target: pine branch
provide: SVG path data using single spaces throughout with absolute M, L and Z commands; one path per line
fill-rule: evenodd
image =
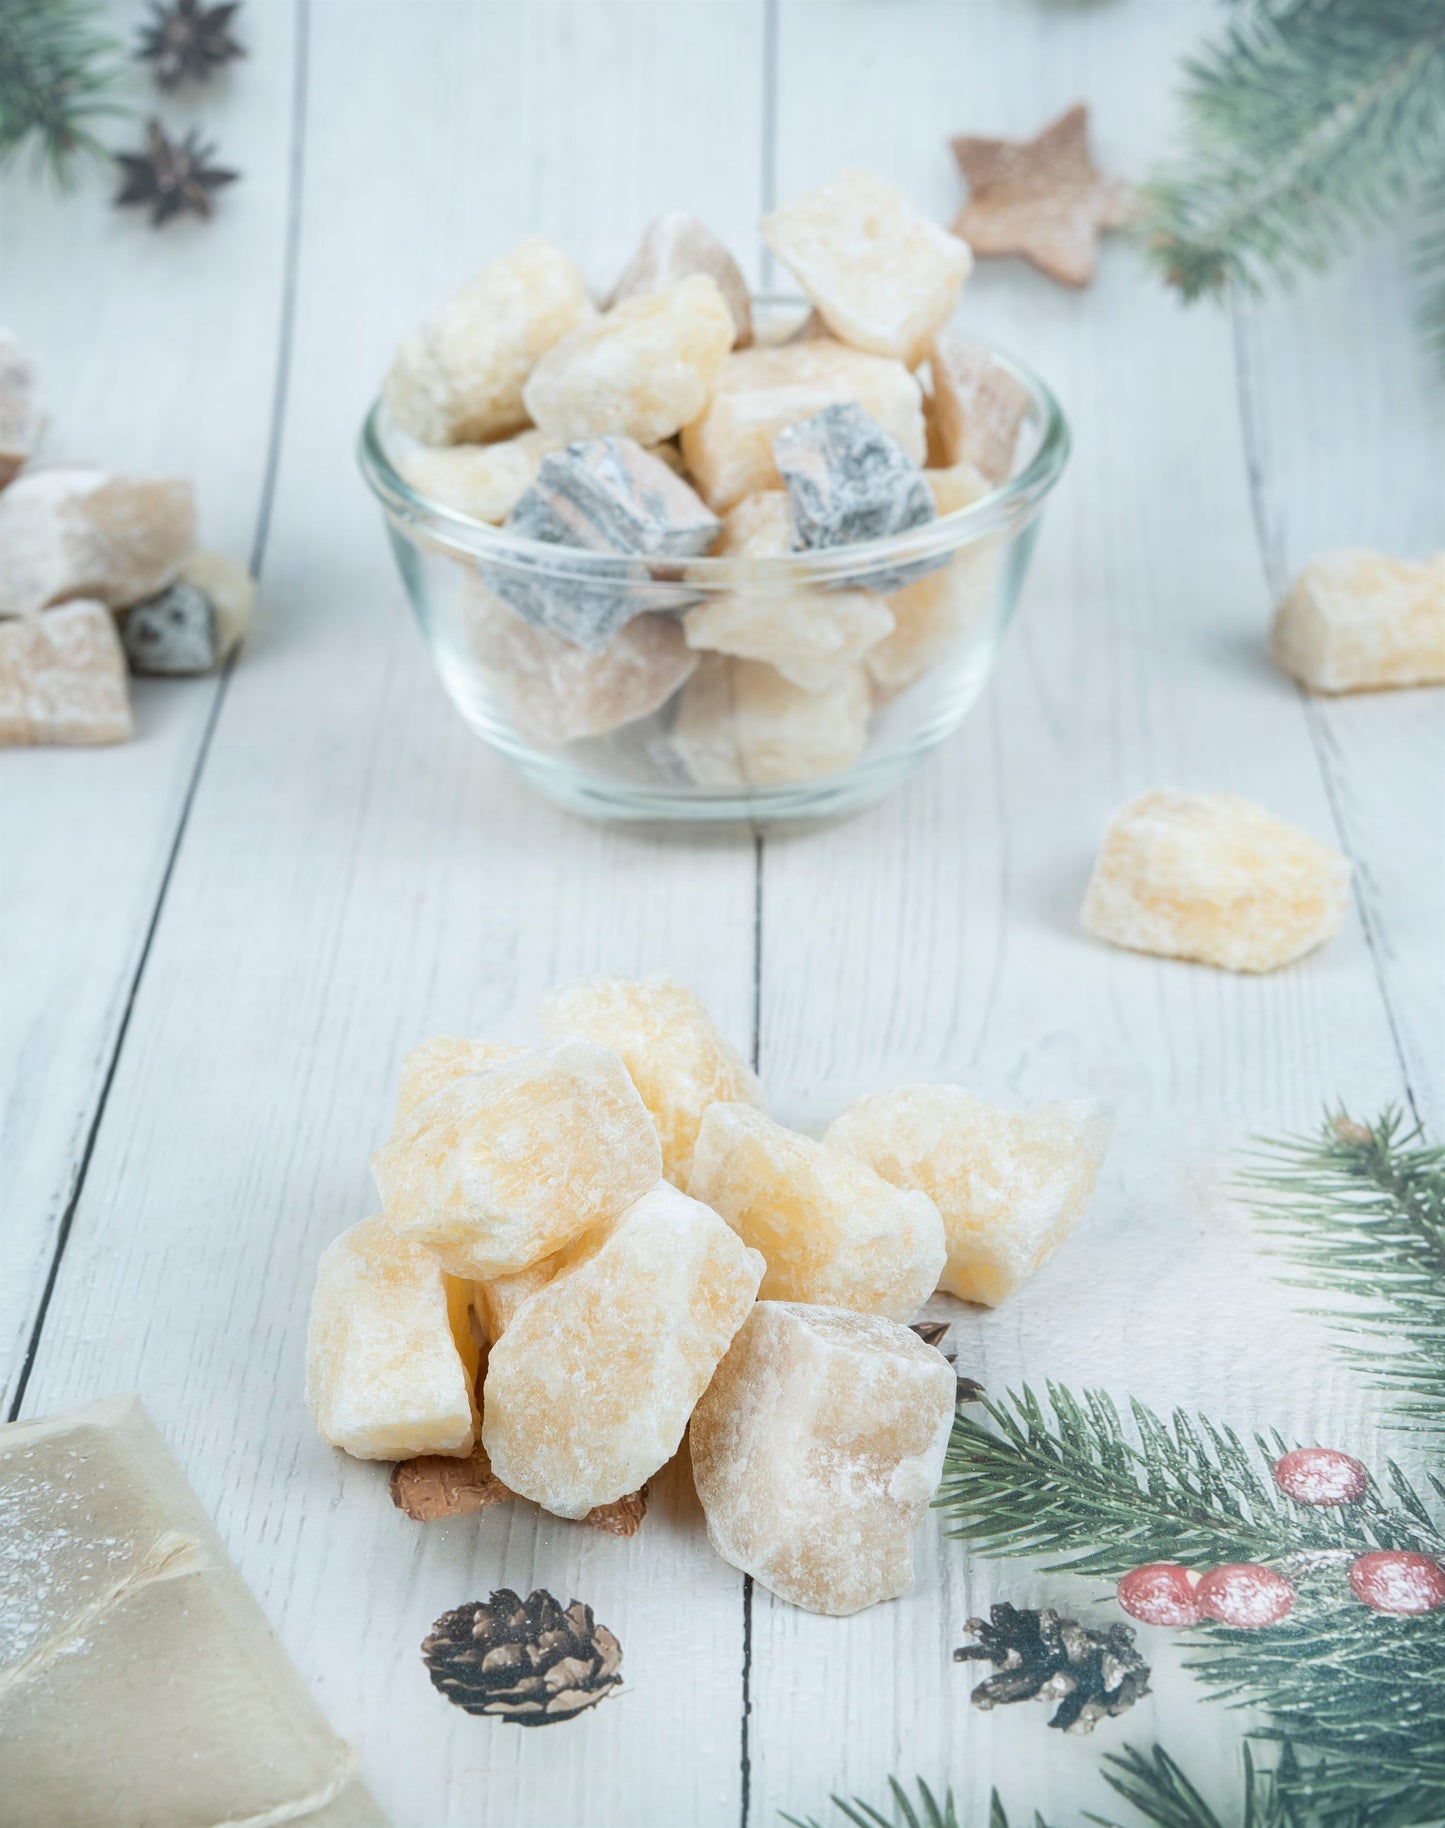
M 1423 230 L 1416 241 L 1415 266 L 1421 287 L 1420 325 L 1427 345 L 1441 362 L 1445 362 L 1445 168 L 1443 168 L 1425 192 Z
M 1358 1342 L 1347 1349 L 1350 1362 L 1375 1385 L 1398 1398 L 1393 1409 L 1401 1427 L 1445 1433 L 1445 1150 L 1423 1146 L 1418 1129 L 1403 1132 L 1400 1112 L 1390 1109 L 1371 1127 L 1339 1115 L 1327 1120 L 1318 1139 L 1266 1141 L 1241 1181 L 1241 1192 L 1252 1199 L 1277 1254 L 1303 1272 L 1290 1285 L 1349 1299 L 1352 1306 L 1312 1310 Z M 1445 267 L 1445 214 L 1442 210 L 1441 259 Z
M 1187 64 L 1185 157 L 1160 173 L 1145 193 L 1144 231 L 1151 259 L 1188 300 L 1234 287 L 1257 290 L 1266 274 L 1286 281 L 1328 263 L 1353 235 L 1394 215 L 1445 153 L 1445 0 L 1276 0 L 1239 7 L 1221 42 L 1204 50 Z
M 99 30 L 94 0 L 0 0 L 0 166 L 31 143 L 38 161 L 64 182 L 79 156 L 105 156 L 92 128 L 98 120 L 126 112 L 110 98 L 120 68 L 119 47 Z

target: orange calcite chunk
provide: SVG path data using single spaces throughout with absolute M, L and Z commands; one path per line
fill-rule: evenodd
M 1085 899 L 1081 920 L 1086 931 L 1122 947 L 1199 961 L 1235 971 L 1263 972 L 1277 968 L 1318 947 L 1338 931 L 1348 905 L 1350 865 L 1339 853 L 1244 798 L 1228 793 L 1194 794 L 1153 791 L 1128 802 L 1111 818 Z
M 807 781 L 848 767 L 866 746 L 872 703 L 866 672 L 860 663 L 849 664 L 823 691 L 804 690 L 765 663 L 709 654 L 684 690 L 672 734 L 673 745 L 693 778 L 701 785 L 720 787 L 778 785 Z
M 661 1156 L 655 1129 L 621 1061 L 613 1052 L 584 1042 L 565 1038 L 456 1081 L 414 1109 L 409 1124 L 371 1158 L 387 1220 L 401 1236 L 432 1248 L 450 1273 L 479 1282 L 527 1267 L 628 1206 L 661 1177 Z
M 468 1074 L 479 1073 L 500 1062 L 515 1058 L 528 1050 L 519 1045 L 437 1035 L 421 1043 L 405 1055 L 399 1076 L 393 1133 L 400 1132 L 420 1104 Z
M 932 389 L 929 399 L 930 458 L 942 469 L 969 462 L 993 485 L 1011 475 L 1018 436 L 1030 406 L 1028 391 L 985 350 L 948 335 L 938 337 L 929 351 Z
M 908 1322 L 936 1287 L 946 1259 L 943 1223 L 933 1201 L 920 1192 L 899 1190 L 855 1158 L 788 1130 L 747 1105 L 718 1103 L 707 1109 L 697 1139 L 688 1192 L 714 1208 L 768 1263 L 761 1290 L 764 1299 L 816 1303 Z
M 664 974 L 638 980 L 612 976 L 591 976 L 553 990 L 541 1004 L 540 1019 L 543 1036 L 573 1035 L 612 1049 L 623 1061 L 656 1126 L 661 1145 L 664 1177 L 686 1188 L 698 1128 L 708 1107 L 720 1100 L 764 1107 L 763 1092 L 755 1074 L 718 1032 L 703 1004 L 689 988 Z
M 114 476 L 97 469 L 79 466 L 24 470 L 0 496 L 0 616 L 22 615 L 72 599 L 95 599 L 114 609 L 126 608 L 160 592 L 175 579 L 194 538 L 194 507 L 191 483 L 175 478 Z
M 762 1300 L 754 1307 L 695 1410 L 690 1429 L 691 1462 L 711 1541 L 717 1552 L 784 1600 L 813 1612 L 843 1616 L 906 1592 L 913 1585 L 913 1543 L 941 1477 L 955 1406 L 956 1377 L 943 1355 L 907 1328 L 882 1318 L 816 1306 Z
M 735 324 L 735 345 L 742 346 L 752 341 L 751 305 L 747 283 L 728 250 L 701 221 L 686 212 L 676 211 L 659 216 L 650 224 L 639 247 L 614 289 L 612 303 L 661 289 L 690 274 L 703 273 L 715 279 Z
M 948 1258 L 938 1286 L 962 1299 L 994 1306 L 1031 1276 L 1080 1222 L 1092 1195 L 1113 1128 L 1108 1106 L 1089 1099 L 1061 1101 L 1014 1115 L 988 1107 L 957 1085 L 914 1085 L 862 1097 L 833 1122 L 825 1137 L 829 1147 L 852 1155 L 893 1185 L 926 1193 L 941 1214 Z
M 617 1216 L 595 1227 L 571 1247 L 550 1282 L 520 1303 L 490 1353 L 484 1391 L 482 1437 L 494 1471 L 508 1487 L 558 1515 L 575 1518 L 635 1491 L 675 1453 L 695 1405 L 754 1300 L 764 1263 L 712 1211 L 664 1182 Z
M 895 628 L 865 654 L 865 665 L 876 684 L 884 691 L 897 692 L 915 681 L 966 636 L 980 636 L 994 605 L 1000 553 L 997 538 L 985 537 L 957 550 L 943 567 L 927 573 L 891 595 L 889 605 Z M 946 470 L 924 472 L 940 516 L 971 506 L 991 490 L 987 479 L 972 464 L 964 462 Z
M 322 1439 L 360 1459 L 395 1460 L 421 1454 L 466 1455 L 475 1439 L 474 1382 L 478 1358 L 470 1335 L 467 1292 L 453 1284 L 431 1251 L 396 1236 L 383 1219 L 373 1218 L 352 1226 L 329 1246 L 319 1261 L 307 1342 L 307 1401 Z
M 549 1283 L 567 1256 L 563 1249 L 522 1270 L 474 1285 L 477 1311 L 488 1341 L 493 1343 L 498 1340 L 522 1303 Z
M 0 746 L 104 744 L 127 740 L 133 733 L 126 662 L 113 615 L 102 603 L 80 601 L 38 614 L 0 621 Z
M 491 444 L 459 444 L 437 448 L 418 447 L 398 458 L 398 469 L 415 490 L 444 506 L 485 523 L 500 525 L 535 479 L 541 462 L 556 443 L 534 429 Z
M 1325 554 L 1306 565 L 1277 609 L 1272 632 L 1273 653 L 1285 670 L 1315 692 L 1332 693 L 1445 683 L 1445 552 L 1419 565 L 1360 549 Z

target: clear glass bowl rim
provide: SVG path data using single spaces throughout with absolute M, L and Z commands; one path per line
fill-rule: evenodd
M 973 341 L 1026 390 L 1042 431 L 1036 451 L 1022 471 L 966 508 L 956 510 L 905 534 L 835 549 L 742 560 L 721 556 L 649 561 L 652 568 L 684 568 L 689 585 L 730 589 L 743 573 L 752 585 L 771 579 L 801 582 L 845 579 L 905 560 L 936 557 L 1025 520 L 1058 480 L 1069 454 L 1070 436 L 1066 416 L 1048 385 L 1022 361 L 990 343 Z M 382 427 L 385 406 L 378 395 L 364 419 L 357 446 L 358 463 L 369 486 L 387 511 L 423 531 L 429 539 L 474 557 L 562 577 L 637 583 L 638 555 L 590 552 L 526 539 L 453 509 L 414 488 L 398 471 L 388 453 Z M 754 302 L 764 308 L 806 309 L 807 301 L 791 294 L 756 294 Z

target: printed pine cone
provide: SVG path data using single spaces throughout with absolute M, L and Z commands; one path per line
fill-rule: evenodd
M 620 1681 L 621 1646 L 611 1632 L 595 1623 L 591 1608 L 575 1600 L 564 1610 L 552 1594 L 539 1588 L 525 1600 L 509 1589 L 494 1590 L 487 1603 L 475 1602 L 443 1614 L 421 1646 L 433 1685 L 451 1702 L 474 1714 L 498 1716 L 529 1727 L 565 1720 L 601 1701 Z
M 991 1606 L 989 1623 L 970 1617 L 967 1628 L 981 1642 L 954 1650 L 955 1661 L 990 1660 L 998 1672 L 973 1690 L 973 1704 L 983 1710 L 1035 1698 L 1059 1704 L 1048 1725 L 1070 1733 L 1090 1733 L 1099 1719 L 1120 1715 L 1148 1691 L 1149 1667 L 1134 1647 L 1134 1630 L 1116 1624 L 1099 1633 L 1050 1609 L 1018 1609 L 1006 1602 Z

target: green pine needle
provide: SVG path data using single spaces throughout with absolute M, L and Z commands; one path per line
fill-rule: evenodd
M 1240 1183 L 1241 1195 L 1254 1204 L 1276 1254 L 1300 1270 L 1289 1284 L 1332 1297 L 1331 1308 L 1312 1310 L 1345 1336 L 1350 1363 L 1376 1386 L 1395 1397 L 1390 1420 L 1404 1428 L 1445 1434 L 1445 1150 L 1423 1146 L 1418 1129 L 1405 1130 L 1400 1112 L 1388 1109 L 1374 1125 L 1358 1124 L 1341 1113 L 1326 1120 L 1318 1139 L 1264 1141 Z M 1445 189 L 1439 230 L 1441 335 L 1445 351 Z
M 1420 324 L 1427 345 L 1441 362 L 1445 364 L 1445 171 L 1427 189 L 1425 201 L 1424 226 L 1416 244 L 1415 265 L 1421 287 Z
M 0 166 L 30 145 L 38 162 L 64 183 L 80 157 L 106 155 L 93 130 L 99 119 L 126 113 L 111 97 L 122 64 L 119 47 L 100 30 L 94 0 L 0 0 Z

